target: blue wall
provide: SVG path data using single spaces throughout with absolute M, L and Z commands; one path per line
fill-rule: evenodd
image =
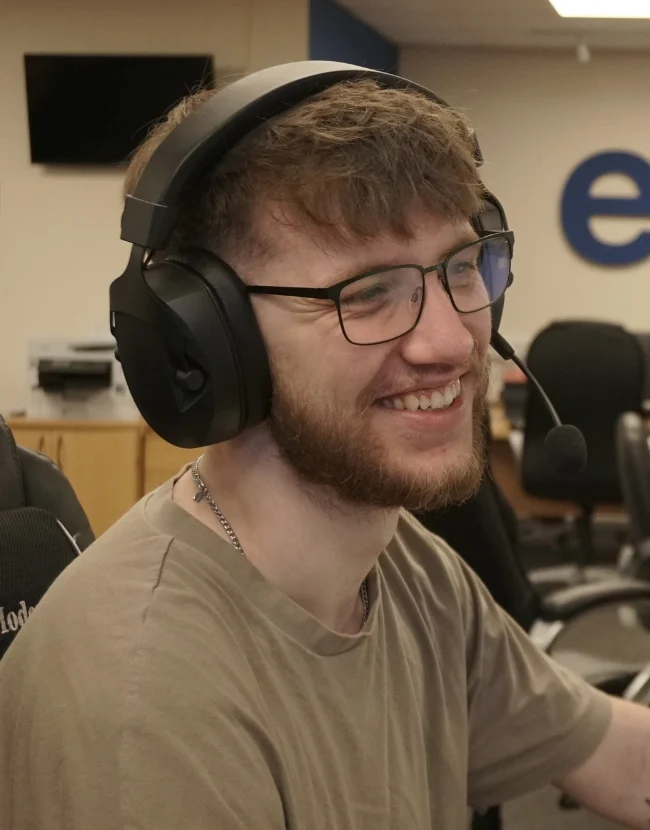
M 398 59 L 398 50 L 396 45 L 386 39 L 332 0 L 310 0 L 309 43 L 309 58 L 317 60 L 333 60 L 345 62 L 393 73 L 397 71 Z

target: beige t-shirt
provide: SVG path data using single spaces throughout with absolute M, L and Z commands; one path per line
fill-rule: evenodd
M 480 582 L 448 547 L 404 513 L 395 538 L 380 558 L 370 577 L 371 615 L 362 634 L 335 634 L 273 586 L 237 551 L 171 501 L 171 482 L 144 499 L 58 578 L 0 664 L 0 825 L 3 830 L 401 830 L 458 830 L 465 826 L 467 803 L 484 808 L 551 781 L 585 760 L 604 736 L 610 717 L 609 699 L 549 661 L 493 602 Z

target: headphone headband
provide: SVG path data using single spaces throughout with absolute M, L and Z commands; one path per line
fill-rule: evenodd
M 447 103 L 430 90 L 396 75 L 337 62 L 321 61 L 306 61 L 286 64 L 265 69 L 241 79 L 218 91 L 176 127 L 156 149 L 146 166 L 133 194 L 126 197 L 122 220 L 121 238 L 145 249 L 162 250 L 168 245 L 176 221 L 178 205 L 184 192 L 196 182 L 207 167 L 215 165 L 236 143 L 258 126 L 342 81 L 366 78 L 376 80 L 386 88 L 414 90 L 445 107 Z M 478 166 L 483 161 L 478 142 L 474 135 L 474 155 Z

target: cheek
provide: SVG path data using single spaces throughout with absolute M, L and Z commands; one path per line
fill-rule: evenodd
M 318 319 L 302 315 L 291 318 L 285 310 L 260 303 L 255 309 L 259 324 L 268 352 L 273 374 L 282 376 L 283 386 L 323 395 L 331 402 L 337 402 L 343 406 L 351 402 L 354 407 L 362 400 L 376 384 L 391 348 L 389 344 L 377 346 L 360 346 L 349 343 L 342 334 L 337 317 L 333 319 L 332 315 L 323 315 Z
M 480 353 L 484 354 L 487 350 L 490 342 L 492 329 L 492 316 L 491 309 L 488 308 L 476 313 L 467 315 L 463 321 L 467 329 L 478 344 Z
M 328 310 L 287 307 L 285 298 L 279 301 L 275 297 L 265 298 L 265 302 L 256 302 L 257 298 L 253 297 L 253 306 L 262 335 L 270 354 L 280 357 L 293 357 L 298 364 L 320 354 L 327 360 L 327 354 L 348 345 L 340 330 L 337 315 Z
M 292 389 L 301 394 L 327 394 L 329 400 L 342 394 L 340 387 L 345 387 L 346 381 L 351 363 L 350 355 L 346 353 L 351 347 L 343 338 L 329 332 L 319 331 L 317 326 L 304 327 L 287 325 L 286 320 L 283 325 L 261 326 L 274 378 L 281 376 L 283 387 Z

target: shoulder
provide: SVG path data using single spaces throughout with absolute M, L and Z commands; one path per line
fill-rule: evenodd
M 154 526 L 147 518 L 145 504 L 139 504 L 76 559 L 54 582 L 5 656 L 0 667 L 0 696 L 16 716 L 47 722 L 56 721 L 56 713 L 65 710 L 79 723 L 95 723 L 96 738 L 116 744 L 129 716 L 128 701 L 146 691 L 162 690 L 168 683 L 175 684 L 179 699 L 189 706 L 188 694 L 206 666 L 197 655 L 205 644 L 209 660 L 222 665 L 237 658 L 238 650 L 228 639 L 224 612 L 229 588 L 212 557 Z
M 64 682 L 66 675 L 80 679 L 104 673 L 111 679 L 104 689 L 108 693 L 113 679 L 121 674 L 121 664 L 127 661 L 136 640 L 141 622 L 145 617 L 173 538 L 154 531 L 146 522 L 142 504 L 138 504 L 83 552 L 55 580 L 35 608 L 26 625 L 7 654 L 7 666 L 3 666 L 3 677 L 12 667 L 20 665 L 26 679 L 49 676 L 48 686 L 53 687 L 57 678 Z

